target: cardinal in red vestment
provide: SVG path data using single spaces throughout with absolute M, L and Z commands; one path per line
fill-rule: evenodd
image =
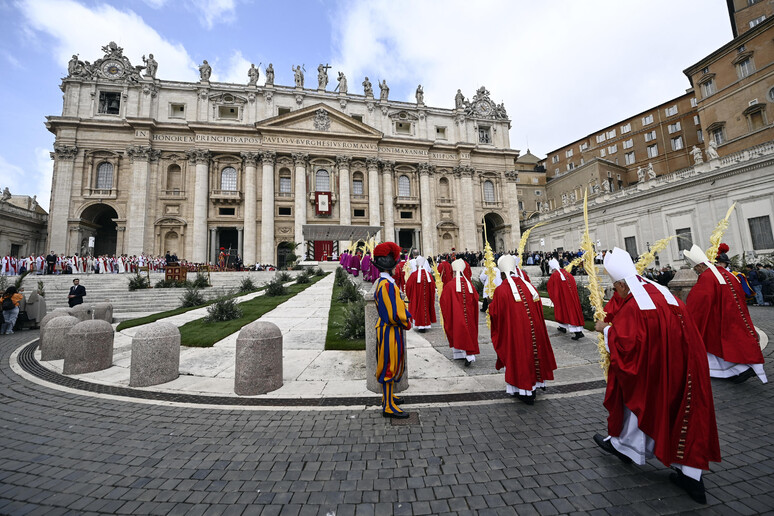
M 767 383 L 767 377 L 763 368 L 764 359 L 760 347 L 758 334 L 751 320 L 745 300 L 745 295 L 740 281 L 724 267 L 718 267 L 711 263 L 702 250 L 695 244 L 691 250 L 683 252 L 685 257 L 699 275 L 698 280 L 689 293 L 686 302 L 688 309 L 702 336 L 707 353 L 710 376 L 729 379 L 736 383 L 743 382 L 756 374 L 763 383 Z
M 701 337 L 684 304 L 663 287 L 646 281 L 639 277 L 629 254 L 623 250 L 616 248 L 605 256 L 604 265 L 621 300 L 610 325 L 601 321 L 596 323 L 597 330 L 604 332 L 606 345 L 611 353 L 604 407 L 609 411 L 607 439 L 597 433 L 593 440 L 604 450 L 619 457 L 622 461 L 643 464 L 649 458 L 655 456 L 666 466 L 673 466 L 677 470 L 669 479 L 685 490 L 696 502 L 707 503 L 701 474 L 703 469 L 709 469 L 709 461 L 720 462 L 720 454 L 713 400 L 706 355 Z
M 394 270 L 393 278 L 397 287 L 398 287 L 401 292 L 403 292 L 405 288 L 405 274 L 403 270 L 406 263 L 406 259 L 401 259 L 397 264 Z
M 434 280 L 427 260 L 423 256 L 416 257 L 417 270 L 411 273 L 405 285 L 405 291 L 409 301 L 409 310 L 412 315 L 414 328 L 421 332 L 425 331 L 431 327 L 431 323 L 437 323 L 435 309 L 435 295 L 436 289 Z
M 557 258 L 552 258 L 549 262 L 549 267 L 552 272 L 547 284 L 549 296 L 554 306 L 555 319 L 559 326 L 559 331 L 563 333 L 570 332 L 575 334 L 572 340 L 578 340 L 583 337 L 584 319 L 576 284 L 574 277 L 560 266 Z
M 491 334 L 493 345 L 497 355 L 496 370 L 505 367 L 506 392 L 516 397 L 529 405 L 534 404 L 536 387 L 545 388 L 545 380 L 554 380 L 553 372 L 557 367 L 544 320 L 541 301 L 539 295 L 533 286 L 518 275 L 515 256 L 503 254 L 498 261 L 497 265 L 504 277 L 501 285 L 496 288 L 488 308 L 491 320 Z
M 439 263 L 437 268 L 443 285 L 445 285 L 454 278 L 454 274 L 452 270 L 451 263 L 445 260 Z
M 479 354 L 478 337 L 478 299 L 478 293 L 470 280 L 464 273 L 466 263 L 461 258 L 451 264 L 453 276 L 445 285 L 439 302 L 443 318 L 444 329 L 449 345 L 453 350 L 453 359 L 458 360 L 464 359 L 466 367 L 475 361 L 475 355 Z

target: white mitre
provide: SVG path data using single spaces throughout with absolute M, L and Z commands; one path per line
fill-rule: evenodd
M 557 259 L 556 258 L 552 258 L 549 262 L 549 266 L 550 270 L 557 270 L 561 268 L 561 267 Z
M 607 273 L 612 278 L 613 282 L 624 281 L 628 287 L 638 305 L 641 310 L 655 310 L 655 304 L 639 280 L 636 269 L 631 257 L 628 252 L 616 247 L 612 251 L 607 253 L 604 258 L 604 267 Z
M 714 264 L 711 263 L 703 250 L 698 245 L 694 244 L 690 250 L 686 250 L 683 252 L 685 259 L 689 262 L 692 267 L 702 264 L 706 265 L 713 273 L 720 284 L 726 284 L 725 280 L 719 272 Z
M 472 287 L 470 283 L 464 275 L 463 272 L 465 270 L 465 266 L 466 262 L 462 259 L 458 259 L 453 261 L 451 265 L 453 271 L 455 275 L 456 292 L 462 292 L 462 281 L 464 280 L 467 286 L 470 293 L 472 293 Z

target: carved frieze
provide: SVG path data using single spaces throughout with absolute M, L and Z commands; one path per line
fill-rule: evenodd
M 315 111 L 315 116 L 313 121 L 315 130 L 322 131 L 327 131 L 330 129 L 331 123 L 328 113 L 325 109 L 320 108 Z

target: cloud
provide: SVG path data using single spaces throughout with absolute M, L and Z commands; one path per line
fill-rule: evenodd
M 142 64 L 141 55 L 151 53 L 159 63 L 159 75 L 170 80 L 193 81 L 198 80 L 197 66 L 182 45 L 169 42 L 132 10 L 121 11 L 107 4 L 99 4 L 89 8 L 72 0 L 30 0 L 18 5 L 26 21 L 25 33 L 35 36 L 46 34 L 54 39 L 53 56 L 65 74 L 67 63 L 73 54 L 85 52 L 80 59 L 92 61 L 102 57 L 101 47 L 113 40 L 125 49 L 125 55 L 136 65 Z
M 484 0 L 474 3 L 464 0 L 391 1 L 377 0 L 366 2 L 343 0 L 331 15 L 334 70 L 345 70 L 352 84 L 359 84 L 365 74 L 375 81 L 385 77 L 398 100 L 414 101 L 414 89 L 421 82 L 428 105 L 451 108 L 458 88 L 469 98 L 484 84 L 497 104 L 504 101 L 512 122 L 511 146 L 525 152 L 527 137 L 533 153 L 541 155 L 606 126 L 682 94 L 689 85 L 681 70 L 731 39 L 724 5 L 709 7 L 700 2 L 594 0 L 542 2 L 514 2 L 507 0 Z M 702 41 L 701 46 L 681 44 L 676 41 Z
M 32 194 L 37 195 L 38 204 L 50 213 L 50 196 L 52 184 L 53 170 L 53 161 L 50 156 L 50 150 L 44 148 L 36 147 L 34 153 L 35 160 L 34 175 L 35 190 Z
M 7 161 L 5 157 L 0 154 L 0 177 L 2 178 L 2 182 L 0 185 L 0 189 L 8 187 L 12 194 L 22 195 L 29 191 L 29 187 L 27 178 L 28 176 L 23 168 Z
M 222 82 L 242 84 L 248 82 L 247 72 L 250 67 L 251 62 L 246 59 L 239 50 L 235 50 L 229 58 L 227 62 L 224 74 L 222 76 L 217 73 L 218 65 L 213 65 L 212 81 Z
M 216 23 L 230 23 L 235 20 L 236 8 L 234 0 L 188 0 L 188 7 L 195 12 L 199 18 L 201 24 L 208 29 L 212 29 Z
M 50 200 L 51 183 L 53 172 L 53 162 L 50 157 L 50 151 L 39 147 L 34 150 L 34 158 L 27 168 L 8 161 L 4 156 L 0 155 L 0 191 L 7 186 L 13 195 L 36 195 L 39 205 L 48 211 Z

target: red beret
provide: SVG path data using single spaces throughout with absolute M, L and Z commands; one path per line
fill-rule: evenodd
M 375 247 L 373 253 L 374 257 L 385 256 L 392 256 L 395 261 L 399 261 L 401 252 L 401 248 L 396 243 L 392 242 L 383 242 Z
M 718 252 L 721 253 L 727 253 L 730 249 L 730 247 L 725 243 L 720 243 L 718 247 Z

